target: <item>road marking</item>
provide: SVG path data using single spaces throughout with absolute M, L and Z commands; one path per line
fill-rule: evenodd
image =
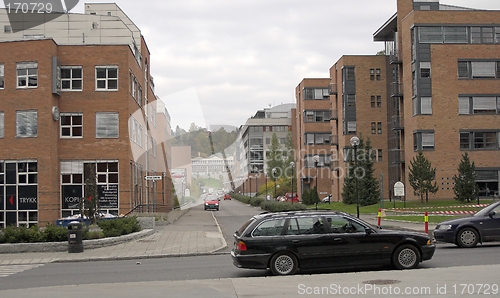
M 24 265 L 1 265 L 0 268 L 0 278 L 15 274 L 41 266 L 45 265 L 43 264 L 28 264 Z

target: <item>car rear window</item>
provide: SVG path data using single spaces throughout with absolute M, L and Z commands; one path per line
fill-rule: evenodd
M 253 217 L 250 219 L 241 226 L 239 230 L 236 231 L 237 236 L 238 235 L 242 235 L 245 230 L 251 223 L 255 221 L 255 218 Z

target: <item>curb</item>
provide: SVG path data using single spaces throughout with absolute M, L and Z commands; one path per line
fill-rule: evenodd
M 47 252 L 62 252 L 68 250 L 68 242 L 41 242 L 39 243 L 14 243 L 12 244 L 8 243 L 0 244 L 0 254 L 14 253 Z M 84 249 L 93 249 L 116 245 L 138 239 L 154 234 L 155 230 L 153 229 L 145 229 L 138 232 L 122 236 L 99 239 L 87 240 L 82 241 Z

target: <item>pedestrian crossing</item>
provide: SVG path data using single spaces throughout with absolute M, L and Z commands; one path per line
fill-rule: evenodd
M 0 278 L 15 274 L 41 266 L 45 265 L 43 264 L 24 264 L 22 265 L 0 265 Z

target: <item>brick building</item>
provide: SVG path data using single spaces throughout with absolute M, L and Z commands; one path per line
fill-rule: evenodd
M 157 98 L 154 93 L 154 84 L 150 72 L 150 55 L 145 41 L 139 30 L 115 4 L 85 4 L 85 14 L 66 14 L 45 24 L 17 32 L 9 31 L 10 26 L 5 10 L 0 10 L 0 26 L 5 29 L 0 32 L 0 139 L 0 227 L 11 225 L 27 225 L 55 223 L 56 219 L 79 213 L 78 203 L 85 194 L 85 187 L 90 172 L 95 170 L 101 213 L 124 214 L 138 207 L 143 211 L 171 210 L 171 182 L 167 167 L 170 153 L 164 142 L 168 139 L 170 118 L 163 108 L 157 112 Z M 162 176 L 161 183 L 145 180 L 143 176 Z
M 436 181 L 439 188 L 437 194 L 429 194 L 430 199 L 453 198 L 453 179 L 463 155 L 466 151 L 476 167 L 476 182 L 481 190 L 480 195 L 486 195 L 485 189 L 490 189 L 489 195 L 498 194 L 500 175 L 500 11 L 479 10 L 442 4 L 437 0 L 418 1 L 406 0 L 397 0 L 397 12 L 374 33 L 374 41 L 385 43 L 385 55 L 360 56 L 343 56 L 330 69 L 330 92 L 329 101 L 331 114 L 330 125 L 332 140 L 338 140 L 338 144 L 309 146 L 299 139 L 323 129 L 324 124 L 308 125 L 305 120 L 307 109 L 327 109 L 326 100 L 322 100 L 322 107 L 315 107 L 318 103 L 306 100 L 304 92 L 308 86 L 326 88 L 328 79 L 320 79 L 322 84 L 312 83 L 309 78 L 302 81 L 296 91 L 298 109 L 296 127 L 305 129 L 298 129 L 297 144 L 300 162 L 311 165 L 306 160 L 320 149 L 341 153 L 337 157 L 339 168 L 335 167 L 335 157 L 318 181 L 319 191 L 328 192 L 330 187 L 334 200 L 339 199 L 344 181 L 340 172 L 345 166 L 342 152 L 351 148 L 349 141 L 352 136 L 356 135 L 370 138 L 375 162 L 375 174 L 383 173 L 383 195 L 386 199 L 392 196 L 392 187 L 397 180 L 405 183 L 407 199 L 417 199 L 407 181 L 410 163 L 420 149 L 436 169 Z M 299 172 L 304 181 L 309 180 L 307 175 Z M 325 175 L 328 170 L 332 171 L 331 176 Z

